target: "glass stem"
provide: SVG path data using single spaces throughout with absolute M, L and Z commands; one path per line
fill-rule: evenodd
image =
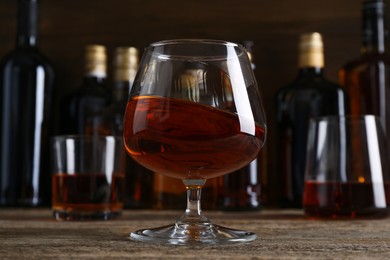
M 202 188 L 206 181 L 205 179 L 187 179 L 183 181 L 186 187 L 187 193 L 187 207 L 184 215 L 180 218 L 180 222 L 188 224 L 195 224 L 208 223 L 208 219 L 202 215 L 201 204 L 201 196 Z

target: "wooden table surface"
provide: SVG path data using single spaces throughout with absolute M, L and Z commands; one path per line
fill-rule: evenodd
M 182 213 L 178 211 L 150 211 L 126 210 L 120 218 L 107 221 L 60 221 L 52 220 L 50 209 L 0 209 L 0 259 L 19 259 L 23 258 L 36 259 L 48 258 L 67 259 L 72 258 L 83 259 L 88 258 L 121 259 L 125 258 L 174 259 L 314 259 L 390 259 L 390 219 L 370 220 L 309 220 L 304 217 L 302 211 L 296 210 L 265 210 L 258 212 L 204 212 L 216 224 L 256 232 L 258 237 L 255 241 L 247 243 L 218 246 L 175 246 L 135 242 L 128 239 L 129 232 L 136 229 L 169 224 Z

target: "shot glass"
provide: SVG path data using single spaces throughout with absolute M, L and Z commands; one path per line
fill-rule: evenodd
M 312 119 L 309 125 L 309 129 L 307 149 L 307 158 L 303 204 L 305 215 L 316 218 L 374 218 L 383 217 L 389 215 L 390 195 L 389 169 L 385 135 L 381 118 L 371 115 L 356 116 L 326 117 Z
M 58 220 L 80 220 L 89 219 L 106 220 L 120 215 L 123 208 L 124 195 L 124 151 L 122 138 L 113 136 L 57 136 L 52 139 L 52 208 L 54 218 Z

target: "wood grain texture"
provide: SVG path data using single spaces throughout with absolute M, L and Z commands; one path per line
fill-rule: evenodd
M 125 211 L 121 218 L 109 221 L 97 221 L 59 222 L 52 220 L 50 210 L 0 210 L 0 259 L 7 259 L 118 259 L 390 259 L 390 219 L 366 221 L 362 220 L 324 221 L 316 221 L 305 219 L 300 211 L 268 211 L 252 213 L 232 213 L 208 212 L 207 215 L 212 218 L 213 222 L 229 227 L 254 231 L 258 237 L 255 241 L 249 243 L 221 246 L 172 246 L 129 241 L 128 236 L 131 231 L 141 228 L 170 224 L 182 212 L 170 211 Z
M 274 116 L 275 110 L 274 97 L 278 88 L 289 83 L 296 77 L 297 45 L 299 34 L 310 31 L 317 31 L 323 33 L 325 42 L 326 75 L 333 81 L 337 81 L 337 71 L 347 61 L 358 56 L 360 41 L 360 1 L 352 0 L 330 0 L 326 1 L 298 0 L 277 0 L 273 1 L 257 0 L 218 0 L 214 1 L 206 0 L 189 1 L 169 0 L 162 1 L 150 0 L 84 0 L 80 1 L 58 0 L 41 0 L 40 11 L 40 47 L 53 63 L 57 73 L 57 100 L 76 89 L 81 83 L 83 46 L 92 43 L 105 44 L 108 48 L 111 62 L 114 47 L 129 45 L 142 49 L 151 42 L 164 39 L 183 38 L 209 38 L 233 41 L 253 40 L 255 44 L 255 61 L 257 68 L 255 73 L 260 87 L 264 95 L 264 101 L 268 119 L 269 136 L 266 146 L 268 157 L 268 179 L 271 186 L 270 190 L 276 190 L 279 180 L 274 171 L 275 158 L 274 139 Z M 1 0 L 0 5 L 0 57 L 13 48 L 15 39 L 16 17 L 16 0 Z M 272 196 L 278 196 L 273 193 L 270 200 L 275 200 Z

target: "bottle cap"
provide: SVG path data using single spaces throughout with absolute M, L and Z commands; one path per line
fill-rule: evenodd
M 374 52 L 382 53 L 385 52 L 386 45 L 387 31 L 387 22 L 385 16 L 385 1 L 379 0 L 363 0 L 362 13 L 362 40 L 361 53 Z
M 127 81 L 132 82 L 134 79 L 135 75 L 137 71 L 139 61 L 138 50 L 137 48 L 131 47 L 119 47 L 115 49 L 114 60 L 114 80 L 117 81 Z
M 323 42 L 321 34 L 317 32 L 313 32 L 311 33 L 305 33 L 300 36 L 299 49 L 299 64 L 298 64 L 300 68 L 307 67 L 317 67 L 321 68 L 324 67 L 324 53 L 323 55 L 324 49 Z
M 87 45 L 85 48 L 85 74 L 87 75 L 99 77 L 106 77 L 106 63 L 107 59 L 106 50 L 105 46 L 101 45 Z

